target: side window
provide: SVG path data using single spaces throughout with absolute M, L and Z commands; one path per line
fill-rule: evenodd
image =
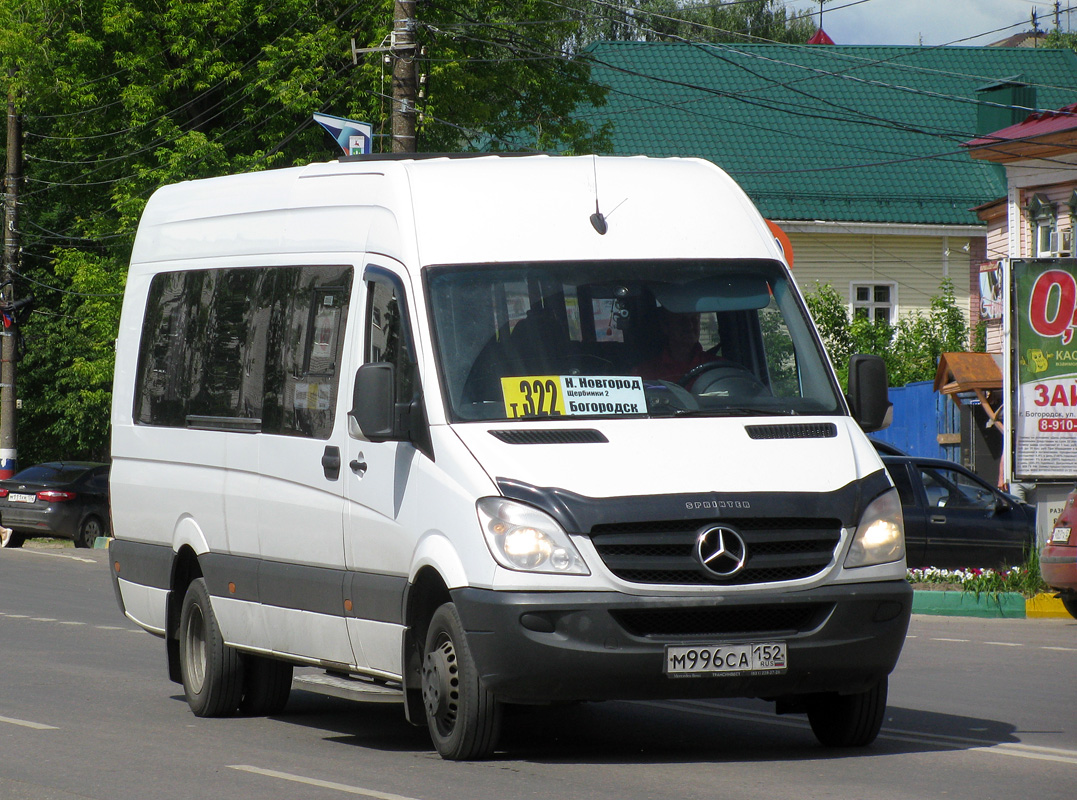
M 326 438 L 330 435 L 339 387 L 339 366 L 348 306 L 350 269 L 339 267 L 305 267 L 301 269 L 273 270 L 272 285 L 267 285 L 262 305 L 269 308 L 266 352 L 266 399 L 262 430 L 268 433 Z
M 398 402 L 404 402 L 414 399 L 419 389 L 417 378 L 415 353 L 407 314 L 406 299 L 402 287 L 395 277 L 378 269 L 367 272 L 367 329 L 365 363 L 389 362 L 395 366 L 396 394 Z
M 327 438 L 331 432 L 339 382 L 339 363 L 350 291 L 351 268 L 344 265 L 203 270 L 159 274 L 152 280 L 143 327 L 133 413 L 137 424 L 201 428 Z
M 899 494 L 900 501 L 904 505 L 908 505 L 913 506 L 917 504 L 914 491 L 908 474 L 907 467 L 903 464 L 898 464 L 888 468 L 889 473 Z
M 150 288 L 141 338 L 139 367 L 136 379 L 136 399 L 133 415 L 136 423 L 182 427 L 185 423 L 191 355 L 192 335 L 196 314 L 190 313 L 193 303 L 188 291 L 187 273 L 162 273 L 154 277 Z
M 993 492 L 985 485 L 981 485 L 964 473 L 949 469 L 932 467 L 920 469 L 930 505 L 941 507 L 989 510 L 994 507 L 995 499 Z

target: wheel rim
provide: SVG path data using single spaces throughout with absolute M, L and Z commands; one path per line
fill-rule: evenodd
M 422 673 L 422 693 L 427 715 L 442 736 L 451 734 L 455 726 L 459 710 L 459 668 L 454 644 L 451 639 L 443 636 L 425 658 Z
M 97 538 L 102 535 L 102 529 L 99 521 L 95 518 L 90 518 L 84 523 L 82 533 L 82 538 L 87 547 L 93 547 Z
M 195 603 L 191 608 L 184 639 L 184 660 L 187 683 L 190 690 L 197 695 L 201 690 L 205 679 L 206 667 L 206 647 L 204 631 L 204 621 L 200 607 Z

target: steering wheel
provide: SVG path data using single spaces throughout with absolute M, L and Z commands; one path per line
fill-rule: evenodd
M 766 392 L 766 388 L 748 368 L 726 361 L 714 361 L 697 365 L 684 374 L 677 382 L 681 386 L 686 387 L 694 383 L 691 390 L 696 395 L 716 392 L 720 386 L 729 396 L 740 397 L 757 396 Z M 703 375 L 709 375 L 708 380 L 699 380 Z

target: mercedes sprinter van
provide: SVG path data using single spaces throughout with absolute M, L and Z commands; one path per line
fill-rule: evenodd
M 449 759 L 479 758 L 495 749 L 504 706 L 615 699 L 755 697 L 773 700 L 779 712 L 806 713 L 818 740 L 838 747 L 874 741 L 910 616 L 900 502 L 866 434 L 887 422 L 886 373 L 878 357 L 853 357 L 847 396 L 841 389 L 774 235 L 742 190 L 718 167 L 697 159 L 519 156 L 358 158 L 165 186 L 150 198 L 135 238 L 118 339 L 112 419 L 112 578 L 125 615 L 165 641 L 169 671 L 197 716 L 277 713 L 287 701 L 295 666 L 323 670 L 327 680 L 373 687 L 402 703 L 409 721 L 427 726 L 438 753 Z

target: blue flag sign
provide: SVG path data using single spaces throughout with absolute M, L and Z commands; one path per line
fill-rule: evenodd
M 313 113 L 313 119 L 330 133 L 341 147 L 346 155 L 371 154 L 372 124 L 338 117 L 322 113 Z

